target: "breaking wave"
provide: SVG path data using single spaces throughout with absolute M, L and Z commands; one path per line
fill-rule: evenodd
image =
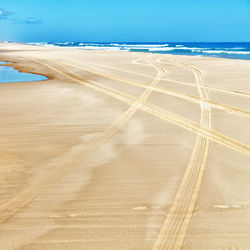
M 48 47 L 52 46 L 67 47 L 74 47 L 78 49 L 93 50 L 101 50 L 126 51 L 141 52 L 158 53 L 165 54 L 186 55 L 201 56 L 220 57 L 240 59 L 245 59 L 250 60 L 250 43 L 123 43 L 114 42 L 110 43 L 81 42 L 30 42 L 29 45 L 38 46 L 44 46 Z

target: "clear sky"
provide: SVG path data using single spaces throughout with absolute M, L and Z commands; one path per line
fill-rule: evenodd
M 124 42 L 197 42 L 201 41 L 208 42 L 245 42 L 250 42 L 250 0 L 66 0 L 44 0 L 40 1 L 30 0 L 4 0 L 0 2 L 0 40 L 19 41 L 27 42 L 30 41 L 53 41 L 57 42 L 64 41 L 72 41 L 107 42 L 111 41 Z

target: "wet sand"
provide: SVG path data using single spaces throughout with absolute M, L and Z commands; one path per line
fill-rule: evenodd
M 20 71 L 48 76 L 46 81 L 0 84 L 0 193 L 0 249 L 139 249 L 250 249 L 250 168 L 250 61 L 112 51 L 91 51 L 68 48 L 29 46 L 18 44 L 0 44 L 0 60 L 12 62 L 7 66 L 13 66 Z

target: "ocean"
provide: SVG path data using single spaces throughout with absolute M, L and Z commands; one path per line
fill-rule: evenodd
M 199 43 L 195 42 L 195 43 L 139 43 L 102 43 L 80 42 L 40 42 L 36 43 L 26 43 L 31 45 L 54 46 L 74 47 L 78 47 L 79 49 L 96 50 L 105 50 L 122 51 L 143 52 L 178 55 L 204 56 L 209 57 L 216 57 L 237 59 L 241 59 L 250 60 L 250 42 L 220 43 L 204 43 L 206 42 Z

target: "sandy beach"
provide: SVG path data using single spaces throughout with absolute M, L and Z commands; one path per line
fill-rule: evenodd
M 0 84 L 0 224 L 0 250 L 95 249 L 109 250 L 114 249 L 154 249 L 250 249 L 250 61 L 228 59 L 169 55 L 120 51 L 95 51 L 64 47 L 29 46 L 20 44 L 0 44 L 0 60 L 10 62 L 9 66 L 24 72 L 45 75 L 49 79 L 44 81 Z

